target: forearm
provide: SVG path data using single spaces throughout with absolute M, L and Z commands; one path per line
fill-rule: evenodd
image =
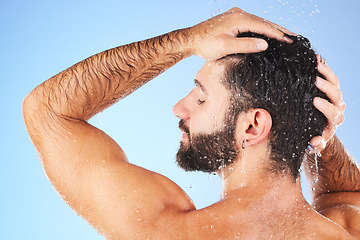
M 321 156 L 318 156 L 316 161 L 315 155 L 307 153 L 306 159 L 304 162 L 305 171 L 308 182 L 312 191 L 314 199 L 326 193 L 345 192 L 351 192 L 360 191 L 360 171 L 358 166 L 352 157 L 348 153 L 338 138 L 334 135 L 332 139 L 327 144 L 326 148 L 321 152 Z
M 35 102 L 37 110 L 52 111 L 54 114 L 72 119 L 87 120 L 92 116 L 127 95 L 179 61 L 193 54 L 208 59 L 217 59 L 229 54 L 258 52 L 266 49 L 267 43 L 261 39 L 237 38 L 238 34 L 245 31 L 256 32 L 277 40 L 291 42 L 283 33 L 288 31 L 270 22 L 255 18 L 240 9 L 235 8 L 225 13 L 198 24 L 190 28 L 176 31 L 154 38 L 112 49 L 93 56 L 73 66 L 50 79 L 35 89 L 28 97 L 33 100 L 24 102 L 24 106 L 29 107 Z
M 183 29 L 150 39 L 122 46 L 105 51 L 84 60 L 67 69 L 46 81 L 35 89 L 30 95 L 38 102 L 38 106 L 45 111 L 49 110 L 53 112 L 58 116 L 72 119 L 87 120 L 97 113 L 103 110 L 120 99 L 125 97 L 129 94 L 181 60 L 191 55 L 189 39 L 188 41 L 187 29 Z

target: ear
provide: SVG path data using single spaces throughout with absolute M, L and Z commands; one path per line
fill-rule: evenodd
M 259 108 L 253 109 L 246 112 L 243 118 L 237 121 L 242 121 L 241 126 L 242 124 L 242 131 L 241 135 L 243 136 L 239 139 L 244 146 L 248 146 L 257 144 L 261 142 L 269 136 L 272 125 L 272 119 L 270 113 L 264 109 Z M 242 142 L 245 140 L 244 144 Z

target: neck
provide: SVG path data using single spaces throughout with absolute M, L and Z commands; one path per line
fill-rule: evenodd
M 263 151 L 262 155 L 260 151 L 249 148 L 239 154 L 238 159 L 232 164 L 218 171 L 218 175 L 222 178 L 223 186 L 223 198 L 227 198 L 233 195 L 239 196 L 245 194 L 254 198 L 267 196 L 279 200 L 284 198 L 284 202 L 288 201 L 291 202 L 291 199 L 298 201 L 298 200 L 306 202 L 302 194 L 301 186 L 299 177 L 294 183 L 293 177 L 289 174 L 280 174 L 269 171 L 269 161 L 267 158 L 267 151 Z

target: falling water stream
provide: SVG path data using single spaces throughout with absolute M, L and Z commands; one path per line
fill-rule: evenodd
M 318 157 L 321 157 L 321 153 L 319 151 L 317 154 L 316 152 L 314 157 L 315 167 L 315 176 L 314 183 L 318 182 L 319 169 L 318 162 Z
M 318 158 L 321 157 L 321 153 L 320 152 L 314 153 L 314 159 L 315 171 L 314 176 L 315 174 L 313 182 L 314 184 L 318 182 L 319 178 L 318 180 L 319 174 L 319 163 Z M 313 191 L 315 191 L 315 187 L 314 186 L 310 189 Z
M 221 170 L 221 174 L 222 188 L 221 199 L 224 199 L 225 197 L 225 163 L 223 159 L 222 161 Z

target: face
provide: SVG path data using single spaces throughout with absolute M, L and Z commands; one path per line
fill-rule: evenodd
M 174 114 L 181 119 L 179 126 L 183 133 L 181 139 L 180 148 L 177 154 L 177 161 L 180 167 L 188 171 L 196 171 L 213 172 L 217 170 L 222 166 L 226 166 L 236 158 L 237 152 L 234 133 L 235 127 L 235 118 L 229 107 L 229 93 L 221 83 L 223 70 L 223 66 L 219 65 L 212 61 L 208 61 L 196 76 L 194 89 L 183 99 L 176 104 L 174 108 Z

